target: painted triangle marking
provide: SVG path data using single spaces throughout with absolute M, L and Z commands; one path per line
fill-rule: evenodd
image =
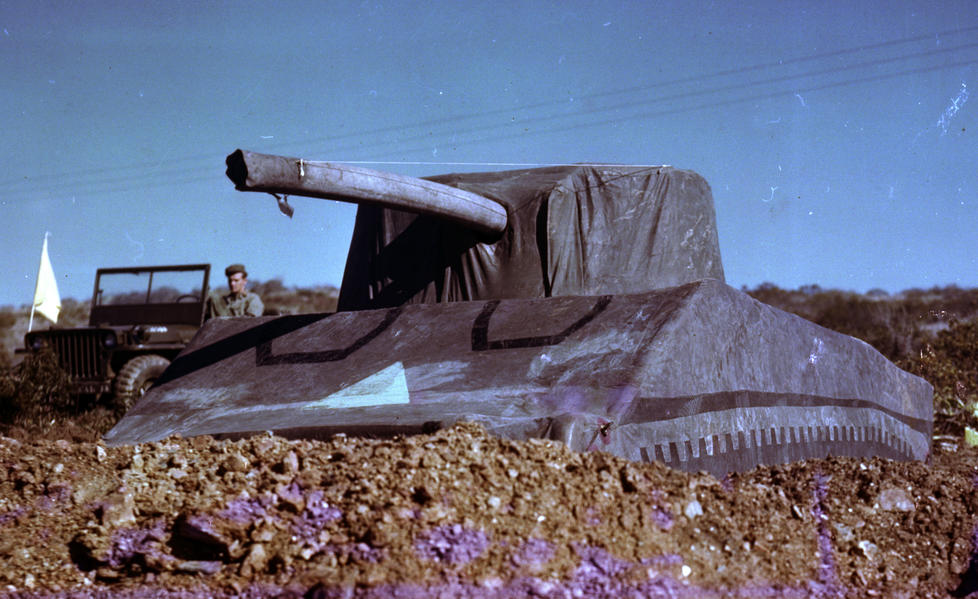
M 402 362 L 397 362 L 335 393 L 304 405 L 302 409 L 335 409 L 409 403 L 410 399 L 404 368 Z

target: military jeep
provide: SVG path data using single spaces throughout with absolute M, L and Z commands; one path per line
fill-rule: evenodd
M 100 398 L 111 393 L 117 406 L 127 409 L 147 391 L 202 325 L 205 315 L 210 269 L 208 264 L 105 268 L 97 270 L 88 327 L 66 329 L 52 328 L 25 334 L 27 352 L 38 352 L 47 347 L 55 353 L 61 366 L 70 376 L 70 393 L 74 396 L 93 396 Z

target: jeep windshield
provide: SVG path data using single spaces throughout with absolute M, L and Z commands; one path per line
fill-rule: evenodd
M 147 304 L 203 301 L 203 271 L 144 271 L 142 272 L 100 272 L 96 290 L 96 305 Z
M 150 324 L 154 321 L 169 323 L 200 324 L 203 307 L 208 289 L 209 265 L 114 268 L 99 269 L 96 276 L 91 315 L 91 324 Z

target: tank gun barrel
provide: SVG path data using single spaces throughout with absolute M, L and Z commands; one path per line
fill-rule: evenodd
M 227 175 L 237 190 L 312 197 L 357 203 L 373 203 L 414 213 L 430 215 L 456 222 L 483 234 L 498 235 L 505 229 L 507 222 L 506 209 L 499 203 L 483 196 L 423 179 L 349 165 L 264 154 L 238 149 L 226 157 Z

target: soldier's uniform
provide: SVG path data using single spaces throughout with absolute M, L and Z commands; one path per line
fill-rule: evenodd
M 208 317 L 219 316 L 261 316 L 264 310 L 263 303 L 257 294 L 247 290 L 241 294 L 234 294 L 229 292 L 225 294 L 214 292 L 210 295 L 208 303 Z
M 223 294 L 215 290 L 208 295 L 205 319 L 217 316 L 262 316 L 264 309 L 263 303 L 256 293 L 243 289 L 242 293 L 236 293 L 230 290 Z M 232 264 L 225 269 L 225 274 L 229 280 L 229 287 L 231 287 L 231 277 L 239 273 L 243 275 L 243 279 L 247 279 L 247 273 L 243 264 Z

